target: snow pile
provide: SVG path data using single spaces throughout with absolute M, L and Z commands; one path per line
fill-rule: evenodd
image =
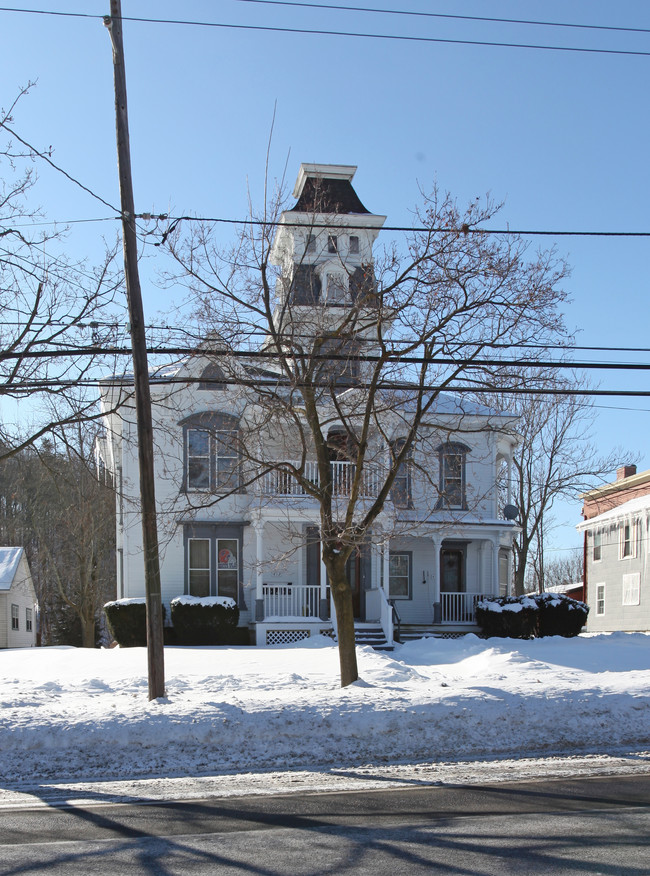
M 208 607 L 218 605 L 228 608 L 236 608 L 236 602 L 233 598 L 217 596 L 207 597 L 198 597 L 187 595 L 180 595 L 171 600 L 172 608 L 175 604 L 182 605 L 198 605 Z
M 79 650 L 70 647 L 0 651 L 0 779 L 7 784 L 34 781 L 176 776 L 266 770 L 331 768 L 365 764 L 426 763 L 460 758 L 513 757 L 535 753 L 607 752 L 647 746 L 650 739 L 650 635 L 620 633 L 528 640 L 480 639 L 472 635 L 453 640 L 429 638 L 400 646 L 388 654 L 361 647 L 358 652 L 361 681 L 343 690 L 338 685 L 338 652 L 329 639 L 319 637 L 302 644 L 269 648 L 187 647 L 165 648 L 167 698 L 148 702 L 145 649 Z

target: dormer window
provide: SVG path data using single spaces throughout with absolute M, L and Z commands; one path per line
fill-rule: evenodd
M 338 249 L 338 237 L 335 235 L 328 235 L 328 253 L 337 253 Z
M 350 254 L 358 254 L 360 250 L 359 249 L 359 236 L 351 235 L 349 239 L 349 250 Z
M 220 366 L 215 363 L 211 363 L 205 367 L 201 375 L 200 381 L 198 385 L 198 389 L 204 391 L 226 391 L 225 376 Z

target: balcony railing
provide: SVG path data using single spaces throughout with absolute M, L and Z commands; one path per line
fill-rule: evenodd
M 443 623 L 470 624 L 475 624 L 475 616 L 476 604 L 480 599 L 485 597 L 485 594 L 473 592 L 443 592 L 440 594 L 441 600 L 441 619 Z
M 283 618 L 287 617 L 296 618 L 318 618 L 320 614 L 320 585 L 295 585 L 291 583 L 273 584 L 263 584 L 264 617 Z
M 261 492 L 265 495 L 289 497 L 309 495 L 303 487 L 288 471 L 281 469 L 274 469 L 264 473 L 260 481 Z M 338 461 L 330 463 L 333 497 L 342 497 L 350 495 L 356 474 L 357 468 L 355 463 Z M 373 498 L 378 494 L 380 486 L 380 472 L 377 466 L 368 465 L 363 469 L 360 487 L 360 496 Z M 303 477 L 317 487 L 321 486 L 317 461 L 306 461 L 303 467 Z M 299 462 L 291 462 L 297 469 L 301 466 Z

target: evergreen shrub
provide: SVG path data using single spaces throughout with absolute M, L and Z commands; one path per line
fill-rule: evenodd
M 139 598 L 123 599 L 105 603 L 104 610 L 109 630 L 115 641 L 122 647 L 146 647 L 146 598 Z M 165 618 L 165 608 L 163 604 L 162 609 L 163 625 Z
M 171 617 L 177 643 L 181 645 L 220 645 L 233 644 L 237 638 L 237 627 L 239 619 L 239 610 L 234 600 L 226 597 L 204 597 L 178 596 L 171 601 Z
M 528 597 L 487 597 L 477 602 L 476 613 L 476 619 L 485 637 L 520 638 L 524 639 L 534 637 L 536 633 L 538 609 L 536 603 Z
M 589 609 L 586 604 L 558 593 L 544 593 L 540 594 L 529 594 L 519 597 L 486 597 L 477 603 L 476 614 L 477 623 L 481 626 L 482 634 L 486 637 L 529 638 L 558 635 L 570 638 L 578 634 L 586 622 Z

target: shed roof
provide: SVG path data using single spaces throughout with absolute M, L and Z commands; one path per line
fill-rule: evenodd
M 12 585 L 22 556 L 25 550 L 21 547 L 0 547 L 0 590 L 9 590 Z

